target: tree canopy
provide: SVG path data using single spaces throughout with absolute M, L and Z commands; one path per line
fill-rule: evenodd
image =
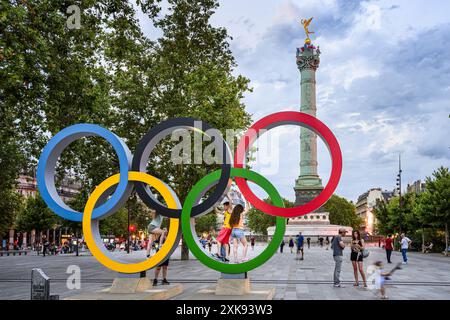
M 325 210 L 330 213 L 329 215 L 330 223 L 338 225 L 349 226 L 357 230 L 361 227 L 361 218 L 356 215 L 356 209 L 353 203 L 350 202 L 344 198 L 336 195 L 332 195 L 330 199 L 326 203 L 324 206 Z
M 256 233 L 260 234 L 267 235 L 267 228 L 275 225 L 276 221 L 276 217 L 265 213 L 255 208 L 251 208 L 248 213 L 248 227 Z M 295 205 L 290 201 L 283 198 L 283 201 L 286 208 L 292 207 Z M 270 204 L 273 202 L 268 198 L 263 201 Z
M 388 233 L 406 232 L 412 237 L 417 238 L 414 242 L 424 244 L 426 233 L 430 240 L 432 240 L 438 250 L 448 248 L 448 227 L 450 220 L 450 173 L 448 168 L 440 167 L 431 176 L 426 178 L 425 191 L 419 194 L 411 193 L 407 193 L 402 196 L 402 204 L 400 208 L 399 197 L 392 198 L 388 204 L 381 202 L 377 203 L 375 210 L 375 214 L 378 221 L 377 228 L 379 233 L 387 234 Z M 445 243 L 440 244 L 443 237 Z M 444 237 L 438 235 L 441 231 Z M 422 241 L 418 239 L 421 235 Z
M 225 29 L 211 26 L 210 19 L 219 5 L 217 0 L 186 1 L 182 0 L 169 0 L 167 14 L 161 14 L 160 0 L 136 1 L 135 5 L 127 1 L 111 0 L 69 2 L 79 6 L 81 14 L 81 28 L 69 29 L 66 24 L 69 15 L 65 12 L 69 4 L 63 0 L 7 1 L 3 3 L 0 18 L 0 135 L 2 142 L 0 146 L 0 163 L 3 169 L 0 174 L 0 216 L 12 215 L 5 209 L 14 188 L 14 182 L 20 172 L 29 172 L 35 167 L 41 151 L 49 138 L 65 127 L 78 123 L 95 123 L 109 129 L 124 139 L 132 152 L 140 139 L 152 126 L 168 118 L 189 116 L 206 122 L 223 132 L 227 129 L 245 129 L 250 123 L 250 117 L 241 101 L 245 92 L 249 91 L 249 80 L 233 71 L 236 65 L 228 43 L 230 38 Z M 118 160 L 110 145 L 97 136 L 77 140 L 65 149 L 58 163 L 58 183 L 68 174 L 82 183 L 82 190 L 88 193 L 103 180 L 118 171 Z M 172 143 L 166 139 L 160 143 L 150 157 L 148 170 L 174 188 L 182 202 L 194 183 L 217 166 L 171 164 L 169 149 Z M 152 39 L 143 32 L 137 16 L 138 7 L 163 35 Z M 2 219 L 9 229 L 14 218 Z

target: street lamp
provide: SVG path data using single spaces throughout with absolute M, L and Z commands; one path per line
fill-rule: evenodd
M 130 236 L 131 238 L 130 231 L 130 220 L 131 216 L 130 201 L 128 201 L 128 206 L 127 204 L 128 210 L 128 214 L 127 231 L 127 252 L 129 255 L 130 251 Z M 134 197 L 135 193 L 135 191 L 133 191 L 131 195 L 130 199 Z
M 401 235 L 402 229 L 402 198 L 401 179 L 402 170 L 401 167 L 401 156 L 399 153 L 399 170 L 397 176 L 397 181 L 396 186 L 397 184 L 397 189 L 399 196 L 399 214 L 400 226 L 399 224 L 400 233 Z
M 128 213 L 127 230 L 127 254 L 131 253 L 130 252 L 130 204 L 128 200 Z

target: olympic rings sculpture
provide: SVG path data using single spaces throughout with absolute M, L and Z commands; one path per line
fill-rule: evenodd
M 204 177 L 194 185 L 182 205 L 173 189 L 157 177 L 145 173 L 148 160 L 152 151 L 163 138 L 180 128 L 197 131 L 204 133 L 211 128 L 207 123 L 189 118 L 177 118 L 167 120 L 150 129 L 139 143 L 133 156 L 125 143 L 117 135 L 95 124 L 78 124 L 67 127 L 56 134 L 45 146 L 39 160 L 37 172 L 38 188 L 43 199 L 53 212 L 65 219 L 82 223 L 85 240 L 93 256 L 108 269 L 123 273 L 137 273 L 157 266 L 166 260 L 176 248 L 182 234 L 190 250 L 199 261 L 210 268 L 225 273 L 243 273 L 258 267 L 267 261 L 276 251 L 284 236 L 286 223 L 285 218 L 300 216 L 313 211 L 321 206 L 330 198 L 337 186 L 342 172 L 342 157 L 340 148 L 337 140 L 329 128 L 315 117 L 299 112 L 278 112 L 265 117 L 256 122 L 242 137 L 235 152 L 233 165 L 231 149 L 223 138 L 213 140 L 222 159 L 221 168 Z M 255 172 L 244 168 L 244 160 L 249 149 L 264 129 L 268 130 L 285 124 L 293 124 L 308 128 L 321 137 L 327 146 L 332 157 L 332 169 L 329 181 L 320 194 L 308 203 L 291 208 L 285 208 L 281 197 L 276 189 L 266 178 Z M 274 235 L 267 247 L 260 255 L 248 261 L 237 264 L 228 264 L 215 260 L 199 246 L 195 231 L 194 218 L 211 211 L 225 196 L 230 186 L 229 181 L 233 177 L 244 197 L 256 208 L 268 214 L 276 216 L 276 226 Z M 143 202 L 163 216 L 168 217 L 170 224 L 168 235 L 164 244 L 157 253 L 142 262 L 132 263 L 118 259 L 110 254 L 103 244 L 99 233 L 99 221 L 115 213 L 126 202 L 134 187 Z M 55 169 L 57 161 L 64 149 L 72 142 L 80 138 L 89 136 L 100 136 L 110 143 L 118 156 L 120 172 L 108 178 L 98 185 L 90 196 L 82 213 L 74 210 L 65 204 L 58 194 L 55 185 Z M 269 196 L 273 204 L 269 205 L 260 199 L 250 190 L 247 181 L 252 181 L 261 187 Z M 162 197 L 167 206 L 159 202 L 148 187 L 153 187 Z M 207 199 L 202 202 L 203 194 L 215 187 Z

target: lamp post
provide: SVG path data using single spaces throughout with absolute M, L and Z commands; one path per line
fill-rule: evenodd
M 127 252 L 129 255 L 130 251 L 130 244 L 131 232 L 130 228 L 131 212 L 132 208 L 130 208 L 130 203 L 131 199 L 134 199 L 135 195 L 135 191 L 133 191 L 131 195 L 127 205 L 128 211 L 127 231 Z M 134 204 L 133 205 L 134 207 Z
M 127 254 L 131 253 L 130 252 L 130 204 L 128 200 L 128 206 L 127 204 L 128 210 L 128 214 L 127 231 Z
M 401 167 L 401 156 L 399 153 L 399 170 L 397 176 L 397 189 L 399 193 L 399 217 L 400 223 L 399 222 L 400 235 L 402 231 L 402 198 L 401 179 L 402 170 Z

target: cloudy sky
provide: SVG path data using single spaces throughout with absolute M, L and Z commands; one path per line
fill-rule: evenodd
M 410 1 L 291 0 L 225 0 L 212 20 L 214 25 L 226 27 L 233 38 L 231 47 L 238 64 L 236 72 L 248 77 L 254 90 L 247 95 L 244 102 L 255 121 L 271 113 L 286 110 L 300 110 L 300 75 L 295 62 L 296 47 L 302 46 L 305 37 L 299 18 L 314 17 L 309 30 L 315 31 L 312 38 L 314 44 L 319 45 L 322 53 L 320 66 L 317 72 L 317 117 L 330 127 L 340 142 L 343 154 L 344 166 L 341 181 L 336 193 L 354 201 L 362 193 L 373 187 L 392 190 L 395 186 L 399 155 L 401 152 L 405 184 L 429 176 L 439 165 L 450 166 L 450 15 L 450 2 L 440 0 Z M 299 128 L 293 126 L 274 129 L 270 134 L 279 136 L 281 150 L 273 161 L 278 164 L 279 170 L 264 173 L 274 184 L 285 198 L 294 199 L 293 185 L 299 173 L 300 150 Z M 325 145 L 319 141 L 319 173 L 326 184 L 330 171 L 330 159 Z M 262 166 L 256 166 L 255 170 L 264 171 Z

